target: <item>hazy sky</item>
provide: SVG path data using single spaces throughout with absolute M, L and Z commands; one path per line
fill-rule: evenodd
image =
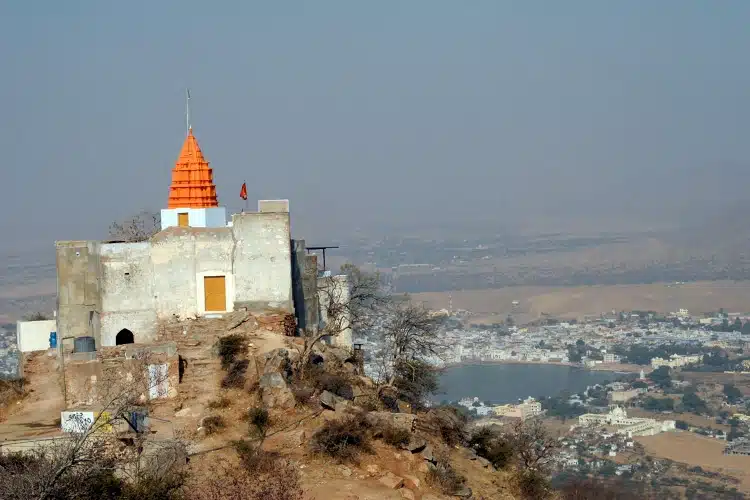
M 750 37 L 750 4 L 747 0 L 507 1 L 193 1 L 5 1 L 0 4 L 0 157 L 3 170 L 0 230 L 5 244 L 103 237 L 110 221 L 144 209 L 159 209 L 166 205 L 171 170 L 185 136 L 184 88 L 191 87 L 194 132 L 214 170 L 221 204 L 240 208 L 239 188 L 246 179 L 252 208 L 257 198 L 290 198 L 295 234 L 317 244 L 361 231 L 470 222 L 597 217 L 659 219 L 690 203 L 696 206 L 747 192 L 750 139 L 750 66 L 746 63 Z

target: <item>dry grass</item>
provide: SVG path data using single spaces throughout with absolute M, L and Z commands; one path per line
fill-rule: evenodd
M 724 455 L 723 452 L 726 442 L 688 432 L 670 432 L 648 437 L 637 437 L 636 440 L 643 445 L 649 455 L 664 458 L 694 466 L 699 466 L 705 469 L 722 473 L 736 478 L 741 481 L 740 489 L 745 493 L 750 492 L 750 461 L 748 457 L 740 456 Z
M 538 318 L 544 313 L 566 318 L 582 318 L 586 315 L 597 315 L 604 311 L 619 310 L 650 310 L 666 313 L 685 307 L 694 314 L 722 309 L 732 312 L 745 312 L 750 302 L 750 282 L 705 281 L 674 285 L 662 283 L 646 285 L 614 285 L 563 287 L 530 287 L 524 286 L 482 290 L 462 290 L 447 292 L 413 293 L 414 300 L 425 302 L 429 307 L 437 309 L 448 308 L 451 296 L 454 309 L 465 309 L 478 314 L 474 322 L 503 322 L 508 314 L 530 321 Z M 521 302 L 516 308 L 511 305 L 514 300 Z

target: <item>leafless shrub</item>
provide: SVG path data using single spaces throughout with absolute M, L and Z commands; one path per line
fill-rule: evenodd
M 115 222 L 110 225 L 109 232 L 109 238 L 114 241 L 131 242 L 136 242 L 145 241 L 161 230 L 161 223 L 160 214 L 144 211 L 132 217 L 119 222 Z
M 249 364 L 249 360 L 237 360 L 230 365 L 224 378 L 222 379 L 221 386 L 225 388 L 240 388 L 244 387 L 246 379 L 245 376 Z
M 294 395 L 296 402 L 300 404 L 307 404 L 310 400 L 314 394 L 315 390 L 300 383 L 294 383 L 291 387 L 292 392 Z
M 36 311 L 25 315 L 23 319 L 26 321 L 40 321 L 49 320 L 51 319 L 49 315 L 40 311 Z
M 218 399 L 212 400 L 207 405 L 209 409 L 222 409 L 227 408 L 231 406 L 231 400 L 225 396 L 218 397 Z
M 299 378 L 305 379 L 305 373 L 310 366 L 315 347 L 325 338 L 335 338 L 345 332 L 372 327 L 377 317 L 377 311 L 389 302 L 389 296 L 383 292 L 378 274 L 365 273 L 355 266 L 348 264 L 341 267 L 340 275 L 346 275 L 346 283 L 336 276 L 324 278 L 318 288 L 323 326 L 317 333 L 305 337 L 295 368 L 295 372 Z
M 24 396 L 24 380 L 4 380 L 0 379 L 0 408 L 9 406 L 9 405 Z
M 549 482 L 546 476 L 537 470 L 523 470 L 519 471 L 517 479 L 519 490 L 523 498 L 529 500 L 543 500 L 551 497 L 551 492 Z
M 369 430 L 369 426 L 362 415 L 355 415 L 342 420 L 333 420 L 326 422 L 311 438 L 311 448 L 314 453 L 324 454 L 341 462 L 357 462 L 361 453 L 371 452 Z
M 382 436 L 382 440 L 389 445 L 397 447 L 408 444 L 412 434 L 407 430 L 402 428 L 398 428 L 391 426 L 386 426 L 381 430 Z
M 465 484 L 465 478 L 453 468 L 448 459 L 444 458 L 439 458 L 434 468 L 431 468 L 427 476 L 427 482 L 434 487 L 438 488 L 441 492 L 447 495 L 452 495 L 458 492 Z
M 226 427 L 226 423 L 222 416 L 214 415 L 203 418 L 202 425 L 207 436 L 208 435 L 215 434 Z
M 212 473 L 208 479 L 191 485 L 187 490 L 187 500 L 302 500 L 304 497 L 297 468 L 290 462 L 281 458 L 267 458 L 273 455 L 268 454 L 253 465 L 255 473 L 248 472 L 245 466 L 237 467 L 225 462 L 217 462 L 212 468 Z
M 151 357 L 145 352 L 136 352 L 126 365 L 129 370 L 126 377 L 122 375 L 121 368 L 105 367 L 96 391 L 96 400 L 100 410 L 92 419 L 83 413 L 72 414 L 62 423 L 66 431 L 66 435 L 29 450 L 26 457 L 0 463 L 0 491 L 5 499 L 59 500 L 97 498 L 150 498 L 139 495 L 126 496 L 148 478 L 146 463 L 150 460 L 137 452 L 132 463 L 128 461 L 128 453 L 123 457 L 123 446 L 112 431 L 122 423 L 130 422 L 131 412 L 149 405 L 149 396 L 155 395 L 152 389 L 160 387 L 168 374 L 149 373 Z M 126 471 L 126 480 L 122 480 L 112 473 L 116 469 Z M 162 467 L 152 478 L 166 477 L 166 469 Z M 141 451 L 146 437 L 140 436 L 141 444 L 134 448 Z M 161 496 L 169 500 L 177 496 Z M 149 490 L 155 488 L 153 480 Z
M 644 498 L 650 498 L 647 492 L 643 491 L 645 485 L 633 482 L 627 483 L 617 480 L 606 481 L 588 478 L 575 479 L 564 484 L 564 485 L 558 489 L 563 500 L 638 500 Z
M 235 362 L 237 357 L 246 351 L 245 338 L 240 334 L 233 334 L 220 338 L 218 341 L 218 355 L 221 361 L 222 369 L 227 370 Z
M 257 407 L 255 408 L 251 408 L 248 412 L 248 421 L 254 434 L 262 441 L 265 440 L 267 433 L 271 426 L 271 419 L 267 408 Z
M 444 442 L 450 446 L 458 444 L 465 444 L 467 437 L 466 425 L 467 423 L 467 418 L 455 408 L 450 406 L 444 406 L 432 409 L 422 416 L 424 423 L 431 431 L 436 433 Z

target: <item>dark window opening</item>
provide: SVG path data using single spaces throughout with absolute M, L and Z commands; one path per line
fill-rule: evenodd
M 134 343 L 134 335 L 130 330 L 126 329 L 122 329 L 116 336 L 116 345 L 130 344 Z

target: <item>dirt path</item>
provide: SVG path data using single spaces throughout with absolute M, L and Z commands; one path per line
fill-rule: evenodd
M 59 433 L 59 421 L 61 412 L 64 408 L 62 391 L 57 372 L 57 359 L 46 352 L 31 353 L 26 359 L 24 365 L 25 388 L 29 393 L 11 410 L 9 416 L 0 426 L 0 441 L 34 437 L 49 436 Z

